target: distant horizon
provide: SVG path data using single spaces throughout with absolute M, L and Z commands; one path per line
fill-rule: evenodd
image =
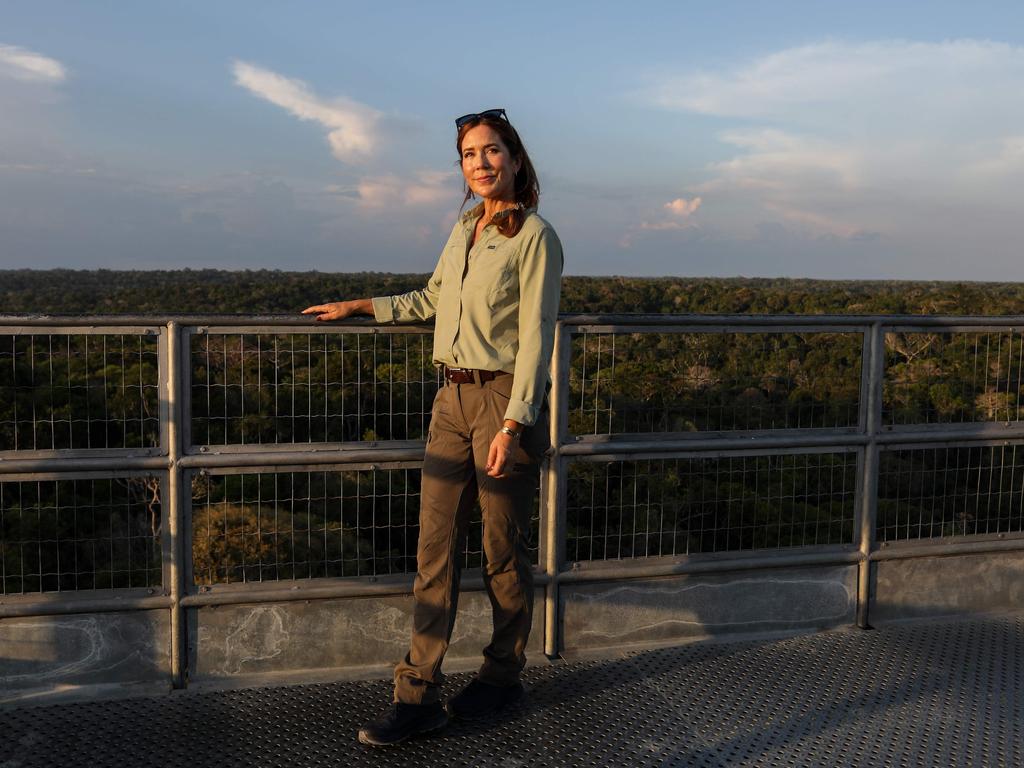
M 846 283 L 858 285 L 872 284 L 883 285 L 901 284 L 930 285 L 960 284 L 964 285 L 995 286 L 1024 285 L 1024 279 L 1013 281 L 939 279 L 886 279 L 824 278 L 781 276 L 751 276 L 737 275 L 729 276 L 683 275 L 564 274 L 562 279 L 616 279 L 646 281 L 733 281 L 768 282 L 783 281 L 836 284 Z M 211 272 L 227 274 L 257 274 L 264 273 L 301 276 L 321 274 L 327 276 L 350 275 L 364 275 L 406 277 L 416 277 L 429 276 L 430 271 L 418 272 L 394 272 L 378 270 L 363 270 L 333 271 L 312 269 L 308 270 L 289 270 L 274 268 L 223 269 L 210 267 L 184 267 L 179 269 L 69 268 L 23 268 L 0 268 L 0 276 L 11 273 L 109 273 L 128 274 L 136 272 L 155 274 L 171 274 Z

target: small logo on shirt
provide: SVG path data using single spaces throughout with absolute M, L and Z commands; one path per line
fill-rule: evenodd
M 489 250 L 495 250 L 497 246 L 495 245 L 497 244 L 491 244 L 493 245 L 488 245 L 487 248 Z

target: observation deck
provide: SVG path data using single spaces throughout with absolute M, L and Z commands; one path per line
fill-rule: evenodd
M 561 316 L 551 370 L 551 442 L 533 522 L 538 596 L 531 646 L 531 701 L 507 724 L 455 726 L 439 740 L 417 742 L 392 757 L 450 754 L 454 765 L 644 765 L 1015 764 L 1020 734 L 1020 611 L 1024 566 L 1024 318 L 905 316 L 623 316 Z M 325 326 L 297 317 L 2 317 L 0 326 L 0 716 L 25 738 L 0 753 L 0 764 L 34 765 L 48 743 L 56 756 L 104 746 L 98 734 L 130 734 L 112 765 L 189 754 L 192 763 L 344 764 L 357 764 L 349 737 L 358 722 L 387 702 L 387 671 L 408 641 L 420 465 L 437 375 L 430 362 L 431 329 L 352 322 Z M 469 670 L 489 634 L 490 611 L 479 574 L 482 558 L 478 517 L 464 555 L 463 595 L 448 668 Z M 274 753 L 263 722 L 282 734 Z
M 480 721 L 452 721 L 444 731 L 385 748 L 358 744 L 355 731 L 385 705 L 391 694 L 389 681 L 327 683 L 218 692 L 178 691 L 165 696 L 0 710 L 0 764 L 14 768 L 62 766 L 273 766 L 301 768 L 336 766 L 566 767 L 571 766 L 722 768 L 745 766 L 889 766 L 1010 768 L 1020 764 L 1024 678 L 1024 618 L 1007 616 L 889 626 L 876 632 L 850 629 L 779 639 L 762 638 L 721 644 L 705 643 L 623 654 L 619 658 L 528 667 L 526 674 L 527 697 L 513 708 Z M 465 673 L 449 679 L 445 692 L 454 691 L 470 677 Z

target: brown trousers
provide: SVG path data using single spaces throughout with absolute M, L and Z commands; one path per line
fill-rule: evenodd
M 442 678 L 441 667 L 454 625 L 458 603 L 460 571 L 470 514 L 478 498 L 482 512 L 484 557 L 483 580 L 493 609 L 493 632 L 477 677 L 486 682 L 502 686 L 515 684 L 525 663 L 525 650 L 532 622 L 533 598 L 532 564 L 529 551 L 530 515 L 537 492 L 540 461 L 549 444 L 546 407 L 535 425 L 526 429 L 504 479 L 488 477 L 485 468 L 490 444 L 503 422 L 513 376 L 503 375 L 483 384 L 447 384 L 436 394 L 422 472 L 420 520 L 414 599 L 413 633 L 409 653 L 395 668 L 395 701 L 414 704 L 438 702 Z

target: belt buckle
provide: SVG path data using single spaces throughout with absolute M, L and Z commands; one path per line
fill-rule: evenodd
M 468 371 L 468 369 L 448 366 L 446 364 L 445 369 L 444 377 L 447 382 L 458 384 L 463 382 L 461 380 Z

